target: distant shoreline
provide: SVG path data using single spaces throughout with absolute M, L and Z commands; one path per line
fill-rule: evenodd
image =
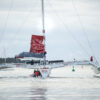
M 7 67 L 0 67 L 0 69 L 5 69 L 9 67 Z
M 0 64 L 7 63 L 23 63 L 25 61 L 22 61 L 19 59 L 12 58 L 0 58 Z M 5 59 L 6 59 L 6 63 L 5 60 Z

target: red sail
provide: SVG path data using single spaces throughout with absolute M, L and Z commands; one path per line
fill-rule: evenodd
M 35 53 L 44 53 L 44 46 L 43 42 L 44 38 L 43 36 L 36 35 L 32 35 L 31 39 L 31 43 L 30 52 Z

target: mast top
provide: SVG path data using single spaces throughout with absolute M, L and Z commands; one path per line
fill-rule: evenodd
M 44 0 L 42 0 L 42 33 L 46 33 L 45 32 L 45 26 L 44 13 Z M 45 34 L 43 34 L 43 35 L 44 35 Z

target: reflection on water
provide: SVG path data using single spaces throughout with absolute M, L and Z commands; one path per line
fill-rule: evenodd
M 46 96 L 45 92 L 46 94 L 46 89 L 40 88 L 36 88 L 35 90 L 33 87 L 32 91 L 29 92 L 33 93 L 31 95 L 33 96 L 29 98 L 31 98 L 31 100 L 46 100 L 46 98 L 45 94 Z
M 85 75 L 81 72 L 79 72 L 79 69 L 76 69 L 76 72 L 78 73 L 72 73 L 70 68 L 65 70 L 65 68 L 60 70 L 61 69 L 53 70 L 51 73 L 51 77 L 46 79 L 38 79 L 30 77 L 30 75 L 33 71 L 32 69 L 28 69 L 14 68 L 16 69 L 8 70 L 1 70 L 0 73 L 0 100 L 100 100 L 100 78 L 93 77 L 93 75 L 94 75 L 92 71 L 86 70 L 86 71 L 84 70 L 83 72 L 85 71 Z M 82 68 L 84 69 L 86 68 Z M 63 73 L 64 71 L 64 75 Z

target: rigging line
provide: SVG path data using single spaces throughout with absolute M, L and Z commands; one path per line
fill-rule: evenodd
M 16 32 L 16 34 L 20 32 L 21 31 L 23 27 L 21 26 L 24 26 L 27 21 L 28 20 L 30 16 L 29 16 L 31 13 L 33 9 L 32 8 L 30 9 L 29 10 L 26 15 L 26 16 L 23 20 L 19 27 L 18 28 Z M 36 8 L 35 7 L 35 9 L 36 9 Z
M 8 21 L 10 14 L 11 9 L 12 11 L 13 4 L 13 0 L 11 0 L 10 7 L 8 11 L 7 17 L 4 25 L 4 28 L 1 34 L 2 35 L 0 39 L 0 42 L 3 40 L 1 39 L 4 35 L 7 27 Z
M 16 32 L 16 34 L 20 32 L 23 28 L 25 24 L 28 20 L 30 16 L 29 16 L 33 10 L 32 8 L 28 11 L 28 12 L 26 16 L 18 28 Z M 36 6 L 35 9 L 34 10 L 36 10 Z
M 71 35 L 76 42 L 78 43 L 82 50 L 84 50 L 84 51 L 88 56 L 89 54 L 82 44 L 79 42 L 73 34 L 68 27 L 61 18 L 55 10 L 54 8 L 54 11 L 57 17 L 59 17 L 60 21 L 61 23 L 62 21 L 62 23 L 65 28 L 67 32 L 71 33 Z M 50 8 L 53 8 L 52 4 L 48 1 L 49 3 L 52 7 Z
M 78 43 L 82 50 L 84 50 L 87 55 L 89 55 L 89 53 L 87 51 L 83 46 L 74 35 L 69 29 L 67 25 L 65 24 L 63 20 L 62 21 L 62 22 L 65 27 L 65 29 L 67 29 L 70 34 L 71 32 L 71 35 L 76 42 Z
M 48 4 L 51 9 L 51 5 L 52 6 L 53 9 L 53 7 L 52 5 L 49 0 L 48 3 Z M 57 18 L 58 16 L 56 12 L 54 8 L 53 12 L 54 11 Z M 73 52 L 73 51 L 70 47 L 71 52 Z M 79 55 L 81 56 L 80 53 Z M 74 56 L 73 58 L 75 58 Z M 59 19 L 60 19 L 60 18 L 59 17 Z
M 72 0 L 72 4 L 74 9 L 76 13 L 77 18 L 78 17 L 82 30 L 84 34 L 85 32 L 86 39 L 91 50 L 92 50 L 91 47 L 88 37 L 86 33 L 86 31 L 82 22 L 80 16 L 74 3 L 74 0 Z
M 17 29 L 16 34 L 20 32 L 21 31 L 23 27 L 21 26 L 24 26 L 27 21 L 28 20 L 30 16 L 29 16 L 31 13 L 33 9 L 31 9 L 27 14 L 22 23 L 21 23 L 19 28 Z
M 87 33 L 83 24 L 81 20 L 80 16 L 74 3 L 74 0 L 72 0 L 72 4 L 78 18 L 82 29 L 84 34 L 85 34 L 87 42 L 89 46 L 91 51 L 92 51 L 93 55 L 95 58 L 97 62 L 98 62 L 95 55 L 94 51 L 90 43 Z
M 54 11 L 57 17 L 59 17 L 60 21 L 62 21 L 62 23 L 64 26 L 67 32 L 71 33 L 71 35 L 76 42 L 78 43 L 82 50 L 83 50 L 87 53 L 86 54 L 90 55 L 88 53 L 78 40 L 76 38 L 73 34 L 69 29 L 68 27 L 61 18 L 57 13 L 54 9 Z M 52 6 L 52 8 L 53 8 L 53 7 Z

